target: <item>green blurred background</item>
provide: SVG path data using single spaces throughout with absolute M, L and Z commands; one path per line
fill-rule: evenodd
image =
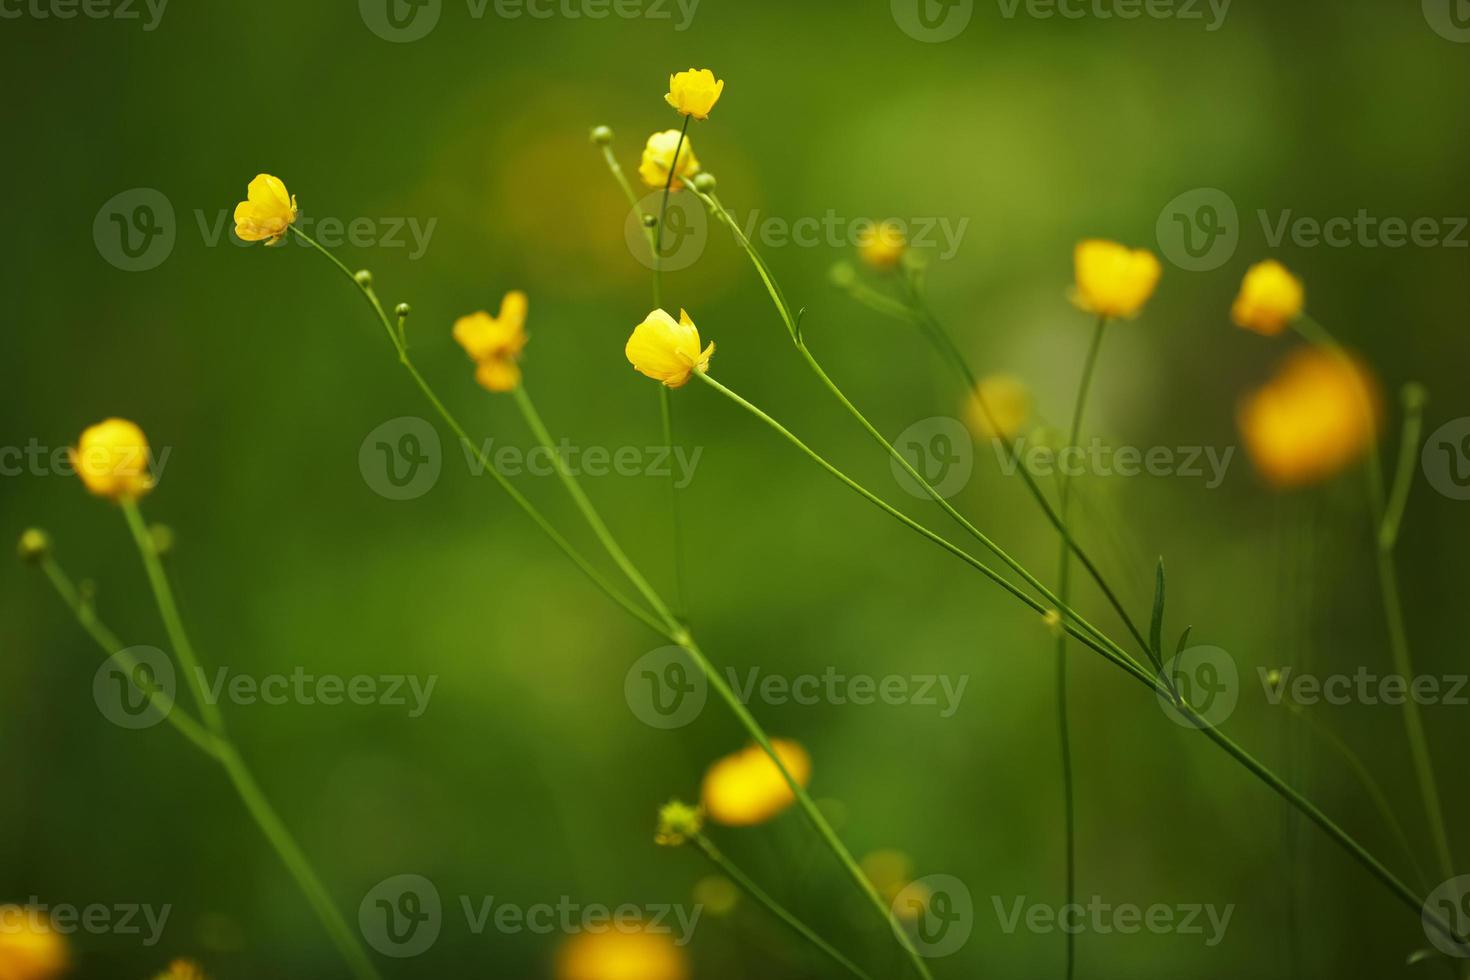
M 531 294 L 527 382 L 552 430 L 581 446 L 651 446 L 659 440 L 656 389 L 627 367 L 621 345 L 649 307 L 649 275 L 624 246 L 626 204 L 586 132 L 605 123 L 630 174 L 647 133 L 677 125 L 661 98 L 669 71 L 708 64 L 728 84 L 712 119 L 693 127 L 695 150 L 738 215 L 967 220 L 958 253 L 929 267 L 934 304 L 977 366 L 1025 377 L 1044 423 L 1067 419 L 1091 325 L 1066 302 L 1072 244 L 1093 234 L 1161 250 L 1155 226 L 1169 201 L 1196 187 L 1222 188 L 1240 209 L 1240 247 L 1216 270 L 1190 273 L 1171 263 L 1145 315 L 1110 330 L 1091 402 L 1089 432 L 1119 446 L 1235 446 L 1234 407 L 1288 348 L 1230 327 L 1227 310 L 1244 267 L 1271 251 L 1256 215 L 1466 216 L 1470 47 L 1438 33 L 1417 3 L 1235 3 L 1216 31 L 1205 20 L 1035 17 L 979 2 L 965 31 L 940 44 L 910 37 L 886 3 L 702 0 L 685 31 L 679 18 L 474 17 L 456 0 L 424 39 L 392 44 L 369 29 L 357 3 L 170 4 L 160 21 L 0 19 L 7 157 L 3 445 L 61 447 L 107 414 L 134 418 L 171 457 L 144 513 L 176 529 L 175 569 L 185 613 L 205 662 L 238 671 L 438 675 L 430 708 L 226 705 L 233 733 L 350 920 L 377 881 L 406 872 L 430 877 L 448 907 L 443 935 L 423 957 L 381 964 L 385 975 L 548 976 L 559 935 L 471 933 L 457 901 L 687 904 L 702 861 L 651 843 L 654 809 L 671 795 L 695 796 L 704 767 L 745 740 L 714 700 L 689 727 L 667 733 L 641 723 L 623 697 L 624 673 L 659 642 L 604 600 L 446 440 L 438 484 L 414 501 L 385 500 L 363 478 L 358 447 L 385 420 L 429 414 L 352 286 L 305 248 L 241 248 L 211 234 L 259 170 L 282 176 L 308 217 L 436 220 L 427 248 L 340 248 L 345 263 L 372 268 L 385 302 L 410 301 L 416 360 L 477 437 L 530 446 L 512 403 L 476 388 L 449 324 L 517 287 Z M 684 496 L 691 621 L 713 660 L 746 671 L 969 677 L 953 718 L 923 706 L 754 705 L 771 732 L 800 739 L 814 755 L 813 794 L 830 803 L 854 852 L 902 848 L 920 873 L 958 876 L 975 898 L 974 934 L 936 976 L 1060 976 L 1063 936 L 1001 929 L 993 902 L 1062 902 L 1061 814 L 1050 636 L 1022 606 L 843 489 L 710 389 L 675 391 L 680 441 L 704 451 Z M 144 977 L 185 953 L 219 977 L 344 975 L 336 952 L 220 773 L 167 726 L 131 733 L 106 722 L 90 694 L 101 656 L 38 574 L 0 564 L 0 728 L 7 764 L 0 823 L 0 901 L 172 905 L 163 943 L 110 934 L 73 937 L 78 976 Z M 1180 934 L 1079 936 L 1080 976 L 1413 976 L 1403 957 L 1427 944 L 1417 919 L 1260 784 L 1097 656 L 1073 653 L 1080 895 L 1113 903 L 1235 904 L 1223 943 Z M 1264 699 L 1256 667 L 1304 664 L 1317 672 L 1390 671 L 1361 478 L 1283 496 L 1264 487 L 1240 452 L 1218 489 L 1185 478 L 1085 478 L 1078 483 L 1078 532 L 1143 619 L 1158 554 L 1170 567 L 1169 629 L 1230 651 L 1242 669 L 1241 703 L 1225 729 L 1303 787 L 1398 870 L 1408 863 L 1340 757 Z M 1298 247 L 1272 251 L 1305 278 L 1316 316 L 1369 357 L 1391 392 L 1410 379 L 1430 387 L 1429 428 L 1466 413 L 1464 247 Z M 715 234 L 693 268 L 666 276 L 666 305 L 687 307 L 717 350 L 712 371 L 915 516 L 947 531 L 940 512 L 901 489 L 884 458 L 799 363 L 754 273 L 727 234 Z M 959 411 L 961 394 L 913 331 L 862 308 L 827 282 L 850 248 L 766 248 L 817 355 L 886 433 Z M 44 525 L 70 573 L 96 581 L 100 613 L 130 643 L 166 645 L 120 515 L 65 475 L 28 472 L 0 479 L 4 534 Z M 713 836 L 766 886 L 882 976 L 901 976 L 895 946 L 794 812 L 766 826 Z M 1424 674 L 1465 673 L 1466 506 L 1418 479 L 1399 559 L 1417 665 Z M 701 921 L 690 949 L 698 977 L 828 975 L 750 905 Z M 1315 708 L 1379 778 L 1428 864 L 1433 861 L 1397 707 Z M 1054 576 L 1056 540 L 1019 484 L 982 448 L 957 503 L 1037 572 Z M 92 233 L 105 201 L 140 186 L 162 192 L 175 211 L 173 252 L 147 272 L 117 269 Z M 666 486 L 645 476 L 588 478 L 588 491 L 657 583 L 670 583 Z M 1470 804 L 1460 776 L 1465 708 L 1426 709 L 1453 834 Z M 553 478 L 521 477 L 518 485 L 590 549 L 595 546 Z M 1094 591 L 1079 588 L 1081 605 L 1115 628 Z

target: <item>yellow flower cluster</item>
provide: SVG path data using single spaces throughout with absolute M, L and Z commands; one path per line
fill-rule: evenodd
M 147 494 L 155 484 L 149 472 L 149 446 L 143 431 L 133 422 L 118 418 L 109 418 L 84 430 L 76 446 L 69 451 L 73 467 L 89 491 L 96 495 L 118 502 L 136 500 Z
M 460 318 L 453 325 L 453 336 L 476 365 L 476 380 L 488 390 L 495 392 L 513 391 L 520 384 L 521 372 L 518 361 L 528 339 L 525 330 L 528 302 L 525 292 L 511 291 L 503 297 L 498 316 L 494 317 L 482 310 Z

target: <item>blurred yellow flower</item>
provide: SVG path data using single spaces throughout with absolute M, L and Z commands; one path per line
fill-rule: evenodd
M 666 102 L 681 114 L 701 120 L 707 119 L 711 110 L 722 94 L 724 81 L 718 81 L 709 69 L 691 69 L 670 75 L 669 91 L 665 96 Z
M 1031 407 L 1031 393 L 1024 383 L 1014 376 L 1002 374 L 993 374 L 980 379 L 975 391 L 967 401 L 966 420 L 971 431 L 977 438 L 988 439 L 1000 438 L 1011 439 L 1017 435 L 1029 419 Z
M 620 924 L 603 932 L 582 931 L 569 938 L 558 951 L 555 972 L 556 980 L 689 980 L 690 970 L 687 956 L 667 932 L 650 932 L 644 924 L 633 930 Z
M 1270 382 L 1244 398 L 1238 412 L 1238 423 L 1247 450 L 1260 474 L 1273 486 L 1286 488 L 1318 483 L 1342 471 L 1363 456 L 1376 438 L 1382 407 L 1381 390 L 1368 368 L 1352 356 L 1307 346 L 1293 351 Z
M 186 959 L 176 959 L 169 965 L 168 969 L 157 975 L 154 980 L 206 980 L 203 970 L 197 963 Z
M 919 880 L 907 884 L 891 899 L 890 906 L 895 915 L 902 920 L 911 921 L 919 919 L 926 910 L 933 896 L 929 887 Z
M 84 430 L 76 447 L 69 451 L 72 465 L 90 492 L 114 501 L 135 500 L 148 493 L 154 486 L 149 470 L 149 446 L 143 431 L 133 422 L 118 418 L 109 418 Z
M 888 849 L 871 852 L 860 860 L 860 868 L 878 893 L 890 904 L 912 879 L 913 869 L 912 859 L 902 851 Z
M 687 136 L 683 138 L 682 145 L 678 152 L 678 165 L 671 185 L 668 179 L 676 148 L 680 145 L 681 134 L 679 130 L 671 129 L 653 134 L 647 139 L 638 172 L 646 186 L 662 189 L 667 183 L 673 191 L 683 187 L 683 180 L 692 178 L 701 168 Z
M 1239 293 L 1232 307 L 1232 320 L 1239 326 L 1267 336 L 1278 335 L 1301 314 L 1304 303 L 1304 290 L 1301 282 L 1276 260 L 1267 260 L 1251 266 L 1244 277 Z
M 886 220 L 865 228 L 856 235 L 859 255 L 863 262 L 872 268 L 884 271 L 893 269 L 900 263 L 907 248 L 907 242 L 903 227 L 895 221 Z
M 740 889 L 731 881 L 722 875 L 709 875 L 698 880 L 691 891 L 696 905 L 703 908 L 707 914 L 719 917 L 727 915 L 735 909 L 741 898 Z
M 634 330 L 625 347 L 625 355 L 637 371 L 672 388 L 678 388 L 686 383 L 694 371 L 705 372 L 715 347 L 713 341 L 701 351 L 701 339 L 697 328 L 684 310 L 680 310 L 680 318 L 677 322 L 663 309 L 656 309 Z
M 506 392 L 516 389 L 521 377 L 518 359 L 528 340 L 525 330 L 528 302 L 526 294 L 520 291 L 510 291 L 503 297 L 498 317 L 491 317 L 488 312 L 481 311 L 459 318 L 453 326 L 453 337 L 476 364 L 476 379 L 486 389 L 496 392 Z
M 655 843 L 664 846 L 679 846 L 700 833 L 703 825 L 703 813 L 700 807 L 687 805 L 677 800 L 673 800 L 660 808 L 658 827 L 655 836 Z
M 283 181 L 271 175 L 259 174 L 248 184 L 247 199 L 238 204 L 234 213 L 236 235 L 245 242 L 267 241 L 268 245 L 277 244 L 286 233 L 287 228 L 296 221 L 298 213 L 296 198 L 288 193 Z
M 0 906 L 0 980 L 49 980 L 60 975 L 66 968 L 68 959 L 65 941 L 36 910 L 14 905 Z
M 702 787 L 704 810 L 713 821 L 730 826 L 748 826 L 766 822 L 794 803 L 794 794 L 775 764 L 760 746 L 752 745 L 712 763 L 705 775 Z M 811 770 L 810 756 L 800 744 L 790 740 L 774 739 L 771 744 L 783 765 L 798 785 L 805 787 L 809 782 Z
M 1133 250 L 1115 242 L 1100 240 L 1083 240 L 1074 250 L 1075 282 L 1072 300 L 1079 308 L 1099 316 L 1122 318 L 1135 316 L 1153 293 L 1161 273 L 1160 263 L 1152 253 L 1143 249 Z

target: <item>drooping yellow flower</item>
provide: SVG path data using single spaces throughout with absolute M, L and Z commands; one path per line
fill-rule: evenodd
M 183 958 L 172 961 L 166 970 L 156 975 L 155 980 L 207 980 L 201 966 L 192 961 Z
M 1376 437 L 1382 408 L 1381 390 L 1368 368 L 1350 355 L 1305 346 L 1292 352 L 1271 381 L 1242 400 L 1237 420 L 1247 450 L 1260 474 L 1274 487 L 1289 488 L 1318 483 L 1338 473 L 1362 458 Z
M 1099 316 L 1122 318 L 1135 316 L 1153 293 L 1161 273 L 1160 263 L 1152 253 L 1144 249 L 1135 250 L 1114 242 L 1094 239 L 1081 241 L 1074 250 L 1075 284 L 1071 299 L 1079 308 Z
M 240 239 L 247 242 L 266 241 L 268 245 L 274 245 L 284 237 L 289 226 L 295 222 L 298 212 L 296 198 L 289 194 L 282 180 L 267 174 L 259 174 L 248 185 L 247 200 L 240 202 L 234 212 L 235 232 Z
M 694 371 L 705 372 L 715 347 L 713 341 L 701 351 L 701 340 L 697 327 L 682 308 L 678 322 L 663 309 L 655 309 L 634 330 L 625 347 L 625 356 L 637 371 L 672 388 L 682 387 L 687 382 Z
M 519 383 L 521 376 L 518 359 L 528 340 L 525 330 L 528 302 L 526 294 L 520 291 L 510 291 L 503 297 L 498 317 L 493 317 L 487 312 L 481 311 L 459 318 L 453 326 L 453 336 L 476 364 L 476 379 L 486 389 L 496 392 L 513 391 Z
M 703 823 L 703 812 L 700 807 L 687 805 L 675 799 L 659 809 L 658 828 L 655 835 L 655 843 L 664 846 L 680 846 L 701 832 Z
M 14 905 L 0 906 L 0 980 L 50 980 L 61 975 L 67 967 L 68 958 L 65 940 L 37 910 Z
M 794 802 L 794 794 L 775 764 L 760 746 L 753 745 L 715 761 L 706 772 L 702 787 L 703 806 L 710 819 L 728 826 L 748 826 L 761 823 L 774 817 Z M 775 738 L 772 745 L 782 764 L 799 786 L 807 786 L 811 772 L 811 759 L 805 748 L 793 741 Z
M 669 181 L 669 174 L 676 148 L 678 147 L 678 163 L 673 182 L 668 184 L 673 191 L 683 187 L 683 181 L 691 178 L 700 171 L 700 165 L 694 153 L 689 138 L 685 136 L 680 147 L 681 132 L 671 129 L 652 134 L 648 139 L 643 151 L 638 173 L 646 186 L 662 189 Z
M 860 259 L 870 267 L 882 271 L 891 270 L 899 264 L 907 250 L 907 242 L 903 227 L 896 222 L 886 219 L 859 233 L 857 242 Z
M 633 929 L 620 923 L 602 932 L 582 931 L 569 938 L 557 952 L 555 974 L 557 980 L 688 980 L 690 971 L 687 955 L 675 942 L 669 931 L 652 932 L 645 923 Z
M 1301 314 L 1304 303 L 1304 290 L 1301 282 L 1276 260 L 1267 260 L 1251 266 L 1244 277 L 1237 297 L 1232 307 L 1232 319 L 1239 326 L 1267 336 L 1278 335 Z
M 966 421 L 972 433 L 980 439 L 1013 439 L 1021 430 L 1028 420 L 1031 408 L 1031 393 L 1024 383 L 1014 376 L 1002 374 L 993 374 L 980 379 L 975 391 L 968 400 L 966 410 Z
M 146 494 L 153 488 L 154 482 L 149 472 L 150 455 L 148 442 L 142 430 L 133 422 L 118 418 L 109 418 L 84 430 L 76 447 L 69 450 L 72 465 L 90 492 L 114 501 L 135 500 Z
M 701 120 L 707 119 L 713 107 L 720 97 L 724 86 L 723 80 L 718 81 L 709 69 L 691 69 L 670 75 L 669 91 L 665 96 L 666 102 L 681 114 Z

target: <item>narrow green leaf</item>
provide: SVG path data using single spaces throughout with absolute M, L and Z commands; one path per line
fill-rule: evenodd
M 1192 631 L 1192 625 L 1186 627 L 1179 639 L 1176 649 L 1176 657 L 1184 651 L 1187 646 L 1190 635 Z
M 1163 560 L 1160 556 L 1156 571 L 1156 587 L 1152 615 L 1150 633 L 1150 644 L 1156 664 L 1162 665 L 1162 646 L 1161 639 L 1164 615 L 1165 593 L 1165 576 Z

